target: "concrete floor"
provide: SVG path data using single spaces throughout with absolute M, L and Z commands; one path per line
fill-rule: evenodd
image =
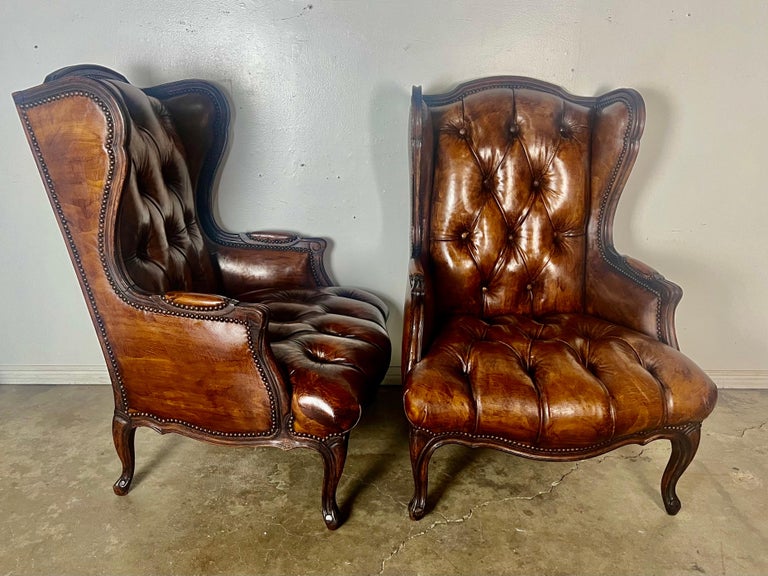
M 123 498 L 113 495 L 111 485 L 120 471 L 110 436 L 111 390 L 106 387 L 0 386 L 0 575 L 278 574 L 283 575 L 452 574 L 768 574 L 768 391 L 722 391 L 718 407 L 704 426 L 699 453 L 677 488 L 684 506 L 676 518 L 665 514 L 657 487 L 670 450 L 666 441 L 644 447 L 626 447 L 602 457 L 578 463 L 536 463 L 493 451 L 443 447 L 432 458 L 428 516 L 416 523 L 408 519 L 406 506 L 413 490 L 398 387 L 384 388 L 374 409 L 353 434 L 346 468 L 339 491 L 340 504 L 351 512 L 347 522 L 335 533 L 325 529 L 320 512 L 321 460 L 312 451 L 216 447 L 173 435 L 162 436 L 141 428 L 136 437 L 137 469 L 132 492 Z

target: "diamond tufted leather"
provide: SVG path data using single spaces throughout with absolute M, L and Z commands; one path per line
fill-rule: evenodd
M 210 257 L 195 212 L 193 183 L 188 169 L 184 147 L 177 133 L 168 110 L 161 101 L 126 83 L 110 82 L 125 106 L 130 129 L 127 146 L 127 154 L 130 161 L 120 209 L 121 215 L 117 222 L 117 234 L 120 252 L 129 276 L 138 287 L 150 293 L 161 293 L 171 291 L 214 292 L 217 288 Z
M 294 431 L 322 438 L 343 430 L 351 430 L 361 417 L 363 406 L 373 399 L 370 381 L 380 379 L 388 366 L 390 342 L 383 328 L 388 308 L 378 297 L 364 291 L 341 287 L 328 287 L 320 289 L 269 290 L 264 289 L 238 295 L 237 300 L 263 304 L 270 312 L 268 335 L 273 353 L 291 387 L 291 407 Z
M 447 320 L 427 355 L 414 369 L 405 396 L 405 404 L 409 422 L 437 434 L 459 432 L 477 436 L 495 437 L 544 452 L 549 449 L 585 449 L 649 430 L 681 425 L 693 419 L 703 420 L 713 408 L 714 400 L 710 381 L 691 361 L 677 351 L 647 336 L 595 317 L 578 314 L 552 314 L 539 317 L 506 315 L 485 319 L 473 316 L 454 316 Z
M 615 252 L 611 229 L 618 196 L 633 164 L 644 122 L 643 99 L 634 90 L 618 90 L 597 98 L 574 97 L 554 85 L 520 77 L 494 77 L 465 84 L 446 94 L 424 96 L 414 87 L 411 112 L 413 213 L 411 234 L 410 291 L 406 302 L 403 345 L 404 409 L 411 427 L 411 455 L 416 489 L 409 511 L 415 520 L 425 514 L 428 464 L 434 450 L 446 443 L 493 447 L 531 458 L 569 460 L 598 455 L 625 444 L 668 438 L 674 448 L 662 482 L 662 495 L 669 514 L 680 509 L 674 486 L 697 450 L 701 424 L 716 405 L 716 387 L 703 371 L 677 350 L 673 313 L 682 291 L 649 267 Z
M 546 94 L 537 99 L 536 93 L 523 89 L 515 91 L 492 89 L 465 97 L 461 101 L 432 109 L 432 119 L 436 135 L 434 196 L 430 224 L 430 249 L 436 284 L 456 286 L 452 289 L 438 292 L 436 304 L 440 310 L 478 314 L 564 312 L 581 309 L 587 217 L 588 132 L 589 110 Z
M 145 426 L 221 444 L 308 447 L 321 452 L 324 466 L 322 505 L 325 524 L 332 529 L 341 524 L 335 493 L 346 459 L 349 434 L 373 396 L 389 365 L 390 343 L 386 330 L 387 306 L 377 297 L 362 290 L 334 287 L 323 266 L 324 240 L 271 232 L 231 233 L 222 230 L 214 219 L 213 192 L 217 168 L 225 151 L 229 121 L 228 101 L 214 84 L 193 79 L 139 90 L 116 72 L 98 66 L 73 66 L 50 74 L 42 85 L 13 95 L 81 284 L 109 369 L 115 396 L 113 438 L 124 469 L 113 489 L 121 495 L 129 491 L 134 469 L 134 435 L 136 427 Z

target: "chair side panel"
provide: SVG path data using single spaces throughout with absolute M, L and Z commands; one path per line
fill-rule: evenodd
M 132 298 L 115 279 L 108 231 L 114 228 L 125 169 L 125 152 L 122 148 L 122 119 L 100 96 L 72 89 L 56 96 L 24 103 L 21 95 L 17 101 L 27 134 L 81 285 L 112 379 L 117 409 L 129 413 L 139 413 L 160 421 L 171 421 L 197 429 L 226 434 L 272 434 L 277 423 L 264 369 L 255 358 L 253 337 L 248 322 L 204 319 L 183 311 L 169 314 Z

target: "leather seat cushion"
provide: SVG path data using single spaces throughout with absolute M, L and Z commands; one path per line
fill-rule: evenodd
M 359 421 L 363 405 L 373 397 L 375 389 L 388 367 L 390 356 L 390 343 L 385 327 L 388 307 L 377 297 L 362 290 L 339 287 L 328 287 L 314 289 L 258 290 L 235 296 L 239 301 L 264 304 L 269 310 L 268 338 L 276 359 L 290 388 L 294 431 L 322 438 L 350 430 Z
M 715 406 L 716 387 L 706 374 L 677 350 L 638 332 L 590 316 L 578 314 L 552 314 L 539 317 L 508 315 L 485 319 L 469 316 L 455 316 L 448 319 L 423 359 L 408 376 L 404 400 L 406 414 L 411 424 L 436 434 L 465 434 L 491 437 L 544 449 L 583 449 L 619 438 L 704 419 Z

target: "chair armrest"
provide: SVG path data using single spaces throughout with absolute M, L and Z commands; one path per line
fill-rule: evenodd
M 204 412 L 212 430 L 220 417 L 228 419 L 222 426 L 234 426 L 238 417 L 242 419 L 238 426 L 247 426 L 248 417 L 263 424 L 269 418 L 276 431 L 290 411 L 290 401 L 284 379 L 273 355 L 267 336 L 269 313 L 264 305 L 239 302 L 219 295 L 182 292 L 171 292 L 161 295 L 150 295 L 129 290 L 123 293 L 123 299 L 134 311 L 114 316 L 108 327 L 114 370 L 120 370 L 119 379 L 129 407 L 140 412 L 145 404 L 148 412 L 157 412 L 153 409 L 167 404 L 167 400 L 180 394 L 189 401 L 193 415 Z M 173 405 L 171 410 L 179 413 L 173 417 L 193 422 L 192 417 L 184 419 L 182 405 Z
M 405 301 L 404 314 L 404 331 L 402 347 L 402 377 L 404 382 L 407 375 L 421 359 L 424 352 L 431 341 L 433 321 L 432 306 L 432 282 L 424 270 L 423 264 L 418 259 L 411 259 L 409 265 L 409 286 Z
M 212 248 L 212 257 L 221 275 L 222 287 L 225 294 L 234 297 L 242 293 L 263 288 L 292 288 L 329 286 L 334 285 L 324 267 L 324 255 L 327 244 L 323 238 L 308 238 L 272 232 L 250 232 L 241 234 L 229 234 L 224 238 L 217 238 Z
M 674 319 L 675 309 L 682 296 L 682 289 L 676 284 L 668 280 L 653 268 L 640 261 L 628 256 L 622 256 L 612 250 L 604 258 L 596 259 L 589 263 L 587 278 L 586 301 L 587 312 L 647 334 L 673 347 L 678 348 Z

